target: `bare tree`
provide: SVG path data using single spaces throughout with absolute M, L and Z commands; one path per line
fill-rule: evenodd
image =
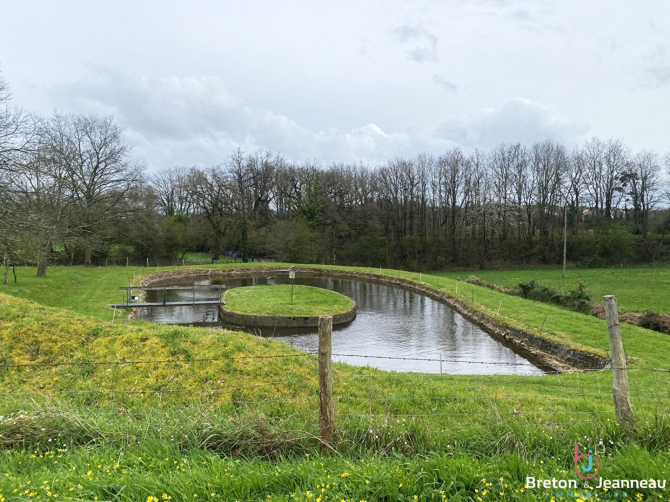
M 448 215 L 447 223 L 448 233 L 453 261 L 458 259 L 457 237 L 459 218 L 465 203 L 466 195 L 466 181 L 469 176 L 470 163 L 459 148 L 455 148 L 443 156 L 438 159 L 438 167 L 442 172 L 442 177 L 444 181 L 444 192 L 446 196 L 446 207 Z
M 232 225 L 231 196 L 226 175 L 220 165 L 206 169 L 192 168 L 189 174 L 189 181 L 190 199 L 195 206 L 195 210 L 204 217 L 210 227 L 211 249 L 215 255 L 224 251 L 223 245 Z
M 649 213 L 658 202 L 661 167 L 659 157 L 655 152 L 647 151 L 641 151 L 631 161 L 622 176 L 622 182 L 627 188 L 626 192 L 632 205 L 634 232 L 646 237 L 648 230 Z
M 510 200 L 512 197 L 513 175 L 514 159 L 506 144 L 501 144 L 490 153 L 488 161 L 488 167 L 490 171 L 491 179 L 491 186 L 494 191 L 494 196 L 497 201 L 497 220 L 494 225 L 500 225 L 500 230 L 499 234 L 502 241 L 506 240 L 509 232 Z
M 572 153 L 570 158 L 566 175 L 565 188 L 566 199 L 572 209 L 573 216 L 575 227 L 581 218 L 581 207 L 584 201 L 584 192 L 585 190 L 584 181 L 586 169 L 586 162 L 581 150 L 575 149 Z
M 158 204 L 162 213 L 166 216 L 174 216 L 175 214 L 188 215 L 192 212 L 193 202 L 190 197 L 189 176 L 190 169 L 185 167 L 173 167 L 158 172 L 152 175 L 150 180 L 156 194 Z
M 513 190 L 516 214 L 517 236 L 519 243 L 526 241 L 529 246 L 532 242 L 533 232 L 535 222 L 533 214 L 535 205 L 536 187 L 536 170 L 529 168 L 529 153 L 525 147 L 518 143 L 508 147 L 508 156 L 510 160 L 513 174 Z
M 559 214 L 558 207 L 563 201 L 561 191 L 564 174 L 567 170 L 567 155 L 563 146 L 550 141 L 534 144 L 532 155 L 532 167 L 536 181 L 536 202 L 539 234 L 545 245 L 548 244 L 552 227 L 552 220 Z
M 610 139 L 606 144 L 604 156 L 605 171 L 604 184 L 604 211 L 603 215 L 607 218 L 612 218 L 614 209 L 618 208 L 619 203 L 623 197 L 623 187 L 622 178 L 624 174 L 630 158 L 630 152 L 621 139 Z
M 39 120 L 35 115 L 27 113 L 20 109 L 11 106 L 11 95 L 8 85 L 0 74 L 0 169 L 7 168 L 11 163 L 16 161 L 16 156 L 19 156 L 33 148 L 39 129 Z
M 36 151 L 40 129 L 39 119 L 34 115 L 26 113 L 19 109 L 10 106 L 11 96 L 8 85 L 0 75 L 0 254 L 2 258 L 4 269 L 4 284 L 8 283 L 8 270 L 10 263 L 14 263 L 18 255 L 20 227 L 25 231 L 26 225 L 26 219 L 29 215 L 20 204 L 25 170 L 26 159 Z
M 73 211 L 71 235 L 84 249 L 84 263 L 91 265 L 93 251 L 105 249 L 113 239 L 113 222 L 118 215 L 127 209 L 122 202 L 127 192 L 140 180 L 142 168 L 130 160 L 131 147 L 123 140 L 123 129 L 115 124 L 112 116 L 78 115 L 55 113 L 48 122 L 45 131 L 45 146 L 53 163 L 58 164 L 68 185 L 68 194 L 73 203 L 71 207 Z
M 62 241 L 68 234 L 67 224 L 68 206 L 67 187 L 62 167 L 51 158 L 46 148 L 39 147 L 34 151 L 24 154 L 13 163 L 8 178 L 8 210 L 11 220 L 15 225 L 14 231 L 22 253 L 25 257 L 37 263 L 37 276 L 41 277 L 46 276 L 49 259 L 52 252 L 53 244 Z
M 600 216 L 604 215 L 605 185 L 605 177 L 604 158 L 605 146 L 599 138 L 595 137 L 587 141 L 579 151 L 579 160 L 581 164 L 584 177 L 585 185 L 589 198 L 592 211 Z

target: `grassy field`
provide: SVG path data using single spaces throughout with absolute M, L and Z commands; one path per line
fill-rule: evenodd
M 338 293 L 320 288 L 298 285 L 294 286 L 293 299 L 291 304 L 292 286 L 288 285 L 262 286 L 255 286 L 231 289 L 225 293 L 226 309 L 235 312 L 252 315 L 275 316 L 310 316 L 333 315 L 348 311 L 353 306 L 353 301 L 349 298 Z
M 643 312 L 651 310 L 670 315 L 670 267 L 662 268 L 627 268 L 569 269 L 566 278 L 562 278 L 562 271 L 558 269 L 502 270 L 480 270 L 468 272 L 445 272 L 437 274 L 443 277 L 466 280 L 470 275 L 475 275 L 488 282 L 512 288 L 520 282 L 527 282 L 534 279 L 544 285 L 568 291 L 577 287 L 579 279 L 584 282 L 593 301 L 599 303 L 604 295 L 614 294 L 618 298 L 620 311 Z
M 0 286 L 0 292 L 21 298 L 29 299 L 40 304 L 67 309 L 83 314 L 111 320 L 113 312 L 106 306 L 110 303 L 118 303 L 125 302 L 125 292 L 116 288 L 138 283 L 141 275 L 148 270 L 143 267 L 108 267 L 104 268 L 86 267 L 49 267 L 46 277 L 40 278 L 36 276 L 36 268 L 17 268 L 18 282 Z M 157 271 L 152 267 L 151 271 Z
M 497 320 L 512 327 L 516 327 L 573 348 L 607 356 L 609 351 L 609 343 L 605 321 L 565 309 L 556 305 L 537 302 L 503 294 L 487 288 L 461 282 L 449 277 L 392 270 L 369 268 L 328 267 L 334 269 L 344 269 L 402 277 L 429 285 L 466 303 L 474 310 Z M 50 267 L 47 278 L 35 278 L 35 268 L 19 269 L 20 278 L 19 283 L 0 286 L 0 292 L 35 301 L 41 304 L 61 308 L 111 321 L 113 313 L 106 305 L 115 302 L 121 302 L 125 297 L 117 287 L 131 282 L 138 283 L 142 276 L 156 271 L 156 269 L 125 267 L 93 268 L 88 267 Z M 670 360 L 670 354 L 657 347 L 664 347 L 669 336 L 624 324 L 622 330 L 627 351 L 633 362 L 643 361 L 650 366 L 665 366 Z M 292 265 L 284 263 L 253 263 L 249 264 L 227 264 L 199 267 L 224 269 L 241 267 L 252 268 L 273 266 L 283 268 Z M 163 267 L 158 270 L 171 270 L 178 267 Z M 298 272 L 302 265 L 295 265 Z
M 334 364 L 334 387 L 337 427 L 333 450 L 324 449 L 318 439 L 318 378 L 315 358 L 281 343 L 236 332 L 135 323 L 110 323 L 108 304 L 135 269 L 52 268 L 48 279 L 22 279 L 33 271 L 21 270 L 20 284 L 4 289 L 14 296 L 0 294 L 0 392 L 1 494 L 8 500 L 49 499 L 54 495 L 75 500 L 228 500 L 458 500 L 549 500 L 548 492 L 523 490 L 525 476 L 571 478 L 574 441 L 586 448 L 603 443 L 601 465 L 604 478 L 667 478 L 670 446 L 670 373 L 644 370 L 670 367 L 670 337 L 632 326 L 622 326 L 627 353 L 635 369 L 629 373 L 638 428 L 633 434 L 618 428 L 612 408 L 610 372 L 556 374 L 537 377 L 404 374 Z M 541 336 L 607 355 L 607 328 L 600 319 L 459 282 L 459 298 L 479 310 L 504 322 L 536 332 L 547 317 Z M 455 296 L 457 282 L 447 277 L 383 270 L 383 274 L 405 276 Z M 668 491 L 641 490 L 621 498 L 668 500 Z

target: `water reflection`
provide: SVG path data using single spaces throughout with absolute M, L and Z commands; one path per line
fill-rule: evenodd
M 535 375 L 544 372 L 525 358 L 492 338 L 484 331 L 447 306 L 428 297 L 389 285 L 329 278 L 297 277 L 294 283 L 326 288 L 353 298 L 357 304 L 357 317 L 352 323 L 333 329 L 333 354 L 344 354 L 333 359 L 355 365 L 367 365 L 387 370 L 428 372 L 458 374 L 512 374 Z M 223 325 L 218 321 L 218 309 L 213 305 L 177 307 L 162 307 L 140 310 L 139 318 L 159 323 Z M 315 328 L 295 329 L 255 329 L 250 332 L 264 336 L 272 336 L 303 350 L 317 352 L 318 340 Z M 267 283 L 265 277 L 229 279 L 208 279 L 175 283 L 173 285 L 225 285 L 230 288 Z M 219 291 L 201 288 L 194 291 L 168 290 L 168 301 L 191 299 L 200 300 L 215 299 Z M 436 360 L 424 361 L 355 357 L 371 355 L 393 357 L 417 357 Z M 148 291 L 148 301 L 162 301 L 162 291 Z M 289 279 L 276 276 L 276 283 L 288 283 Z

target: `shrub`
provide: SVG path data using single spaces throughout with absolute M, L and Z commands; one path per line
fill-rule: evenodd
M 644 328 L 667 334 L 670 334 L 670 316 L 665 315 L 652 311 L 648 311 L 640 317 L 637 324 Z
M 518 294 L 524 298 L 542 302 L 553 303 L 563 306 L 574 308 L 580 312 L 589 313 L 592 307 L 591 300 L 586 290 L 586 286 L 583 281 L 579 281 L 577 288 L 566 292 L 548 287 L 539 283 L 532 279 L 530 282 L 524 282 L 518 283 L 517 288 Z
M 515 291 L 506 287 L 489 282 L 487 282 L 475 275 L 470 275 L 466 282 L 472 284 L 489 288 L 493 290 L 507 294 L 515 294 Z

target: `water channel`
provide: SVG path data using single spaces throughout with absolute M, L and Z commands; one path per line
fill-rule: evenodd
M 446 305 L 420 294 L 390 285 L 354 280 L 317 277 L 297 277 L 294 283 L 330 289 L 353 298 L 357 304 L 357 317 L 352 323 L 334 328 L 332 341 L 335 360 L 355 365 L 367 365 L 386 370 L 458 374 L 502 374 L 535 375 L 544 374 L 543 369 L 509 347 L 494 339 L 480 328 Z M 244 327 L 224 325 L 218 321 L 218 307 L 210 305 L 159 307 L 140 309 L 138 318 L 159 323 L 200 325 L 244 330 Z M 270 336 L 303 350 L 316 353 L 318 342 L 316 329 L 255 329 L 249 331 L 260 336 Z M 266 284 L 266 277 L 210 278 L 173 281 L 172 286 L 206 285 L 224 285 L 228 288 Z M 196 288 L 193 292 L 189 290 L 167 290 L 167 301 L 202 300 L 217 299 L 218 289 Z M 163 301 L 163 291 L 147 291 L 147 301 Z M 289 282 L 288 278 L 275 276 L 277 284 Z M 383 356 L 397 359 L 368 358 L 362 356 Z M 435 360 L 412 360 L 403 358 L 418 358 Z

